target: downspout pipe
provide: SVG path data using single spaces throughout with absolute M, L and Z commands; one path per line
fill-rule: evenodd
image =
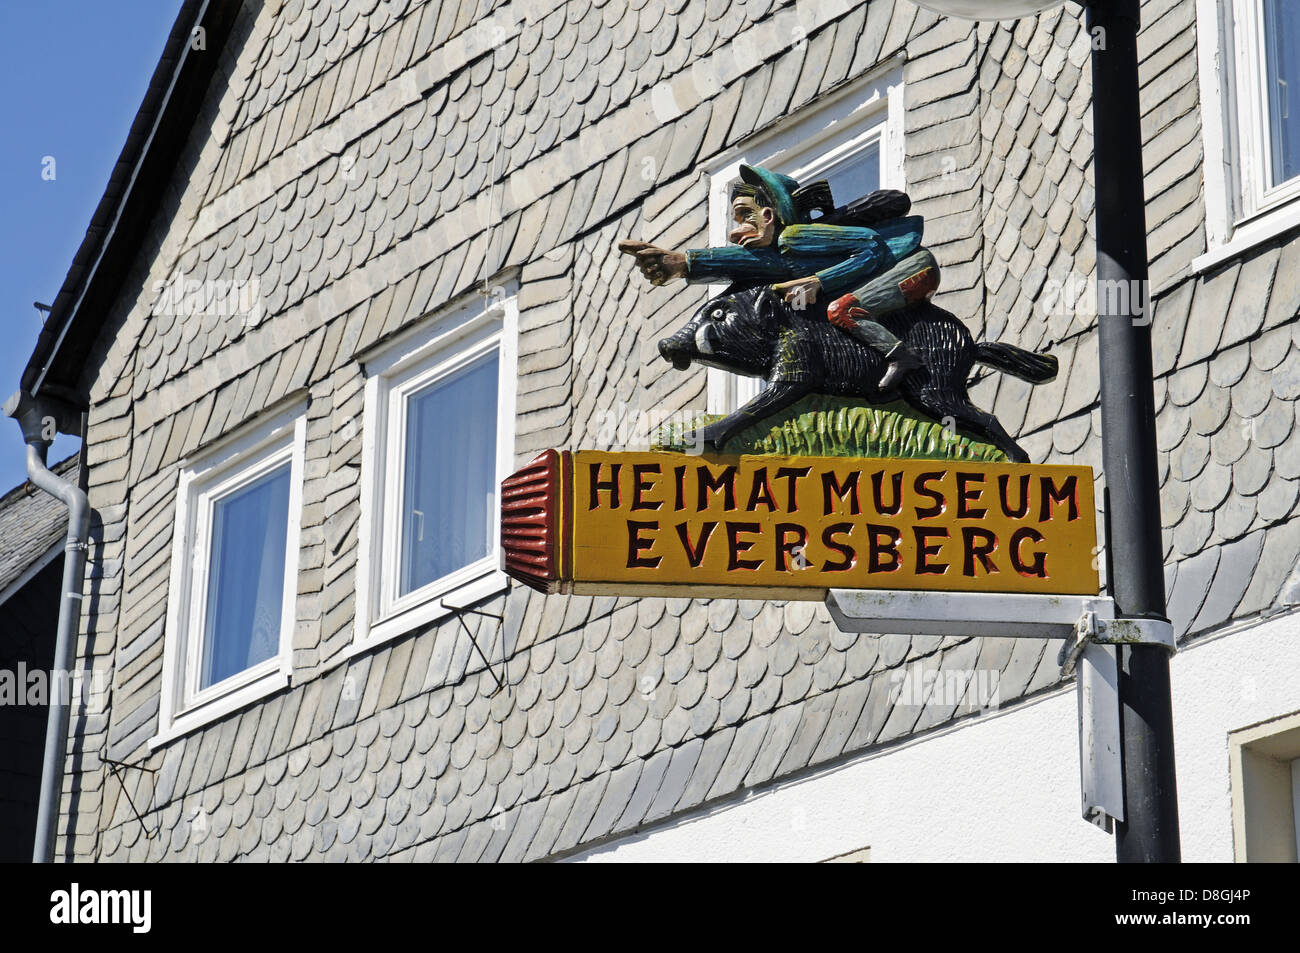
M 55 432 L 82 432 L 81 426 L 73 430 L 72 419 L 82 416 L 73 408 L 60 402 L 35 399 L 21 391 L 4 404 L 5 413 L 19 421 L 26 444 L 26 470 L 31 483 L 62 502 L 69 512 L 64 567 L 49 703 L 37 821 L 33 849 L 33 863 L 54 862 L 74 681 L 72 677 L 77 637 L 79 633 L 89 532 L 90 512 L 88 497 L 80 485 L 61 479 L 47 467 L 47 453 Z M 80 469 L 85 470 L 83 439 Z

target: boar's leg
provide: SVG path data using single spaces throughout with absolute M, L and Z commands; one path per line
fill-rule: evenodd
M 810 384 L 800 381 L 779 381 L 771 384 L 745 405 L 722 420 L 705 427 L 701 435 L 706 449 L 721 452 L 729 440 L 745 428 L 794 404 L 812 390 Z
M 988 441 L 1006 454 L 1010 461 L 1018 463 L 1028 463 L 1030 458 L 1007 432 L 995 417 L 974 405 L 965 394 L 950 393 L 937 400 L 934 395 L 917 394 L 914 398 L 909 396 L 909 402 L 941 423 L 950 416 L 961 427 Z

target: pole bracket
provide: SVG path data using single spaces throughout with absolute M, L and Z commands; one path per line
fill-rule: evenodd
M 1074 673 L 1078 661 L 1088 644 L 1107 645 L 1159 645 L 1165 647 L 1171 654 L 1176 651 L 1176 643 L 1171 623 L 1164 619 L 1142 618 L 1111 618 L 1091 610 L 1083 612 L 1076 625 L 1073 640 L 1065 642 L 1058 654 L 1058 663 L 1063 677 L 1068 677 Z

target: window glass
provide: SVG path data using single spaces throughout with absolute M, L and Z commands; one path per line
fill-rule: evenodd
M 400 597 L 491 554 L 496 480 L 498 360 L 495 352 L 449 377 L 437 381 L 407 397 L 405 453 L 401 523 Z
M 837 206 L 844 206 L 866 196 L 880 188 L 880 156 L 879 139 L 867 149 L 852 156 L 832 167 L 822 176 L 828 180 Z
M 213 503 L 210 565 L 199 689 L 206 688 L 278 654 L 282 620 L 291 467 L 287 464 Z
M 1292 0 L 1264 0 L 1265 64 L 1265 81 L 1271 150 L 1271 188 L 1300 175 L 1300 123 L 1292 106 L 1300 107 L 1300 101 L 1295 101 L 1300 94 L 1300 4 Z

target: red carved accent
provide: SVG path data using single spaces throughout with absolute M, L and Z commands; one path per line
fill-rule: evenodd
M 933 268 L 928 266 L 920 271 L 902 280 L 899 284 L 899 289 L 903 292 L 905 300 L 910 304 L 932 296 L 937 290 L 939 283 L 937 271 Z
M 501 511 L 501 545 L 503 556 L 503 569 L 509 576 L 540 592 L 553 593 L 559 590 L 561 541 L 559 537 L 561 497 L 560 488 L 560 454 L 548 449 L 531 463 L 502 482 Z
M 867 313 L 861 306 L 857 298 L 851 294 L 846 294 L 831 303 L 827 309 L 827 318 L 831 323 L 847 330 L 855 329 L 854 311 L 861 312 L 861 317 L 868 317 Z

